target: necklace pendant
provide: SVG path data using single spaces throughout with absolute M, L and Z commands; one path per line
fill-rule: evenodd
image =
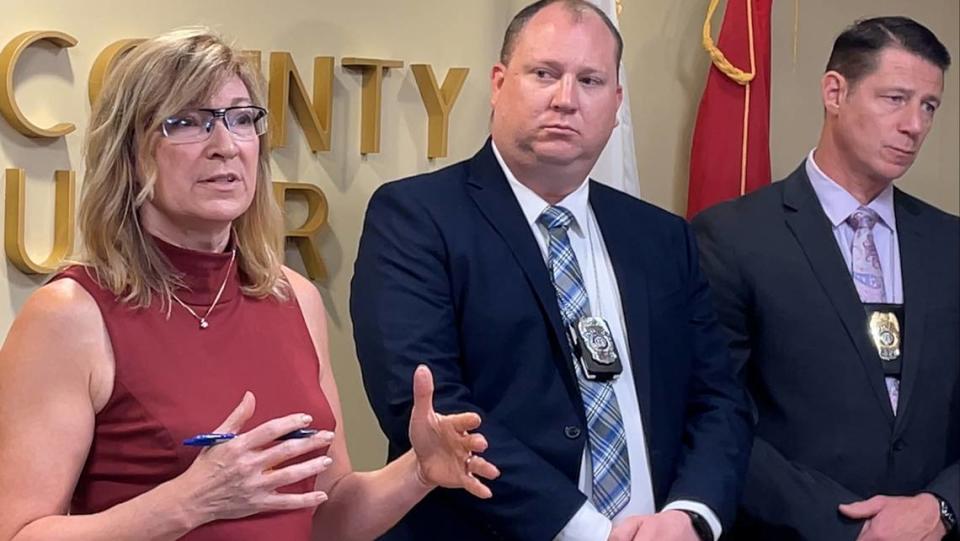
M 206 319 L 202 318 L 201 318 L 199 322 L 199 328 L 201 329 L 205 329 L 209 327 L 209 324 Z

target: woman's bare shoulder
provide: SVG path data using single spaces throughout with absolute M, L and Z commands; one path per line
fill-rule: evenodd
M 305 277 L 287 266 L 283 266 L 282 270 L 290 285 L 302 310 L 307 317 L 325 317 L 326 313 L 321 295 L 315 285 Z
M 19 372 L 24 369 L 29 373 L 46 374 L 45 378 L 80 378 L 90 394 L 90 398 L 97 409 L 105 404 L 112 390 L 114 369 L 111 343 L 99 307 L 89 292 L 80 283 L 65 277 L 44 285 L 31 294 L 17 315 L 0 352 L 0 372 Z
M 101 319 L 99 308 L 93 297 L 81 284 L 69 277 L 63 277 L 43 285 L 31 294 L 21 309 L 17 319 L 26 318 L 41 323 L 88 325 Z

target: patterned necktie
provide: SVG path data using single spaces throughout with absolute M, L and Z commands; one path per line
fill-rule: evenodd
M 629 461 L 623 424 L 615 393 L 611 382 L 600 382 L 587 380 L 580 370 L 576 369 L 587 420 L 592 471 L 592 499 L 598 510 L 610 519 L 630 501 L 630 478 Z M 589 312 L 588 299 L 579 265 L 570 243 L 567 231 L 574 217 L 566 208 L 550 206 L 538 217 L 538 222 L 547 229 L 549 234 L 548 261 L 564 324 L 569 327 Z
M 861 206 L 848 217 L 846 221 L 854 231 L 854 235 L 852 243 L 852 276 L 861 301 L 867 303 L 885 303 L 885 288 L 879 254 L 874 241 L 873 229 L 879 219 L 876 212 L 870 208 Z M 885 381 L 891 406 L 895 414 L 897 410 L 900 382 L 898 378 L 886 377 Z
M 873 228 L 877 222 L 878 216 L 874 210 L 866 207 L 860 207 L 849 216 L 846 221 L 854 231 L 854 235 L 852 243 L 852 276 L 861 301 L 869 303 L 883 303 L 885 299 L 884 290 L 884 281 L 878 252 L 874 241 Z

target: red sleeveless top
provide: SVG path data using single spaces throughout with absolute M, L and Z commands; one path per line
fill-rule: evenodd
M 209 326 L 202 330 L 197 319 L 174 301 L 168 318 L 158 299 L 147 309 L 134 309 L 119 302 L 111 292 L 100 287 L 84 266 L 70 267 L 56 277 L 73 279 L 92 295 L 99 307 L 111 341 L 116 368 L 113 392 L 104 408 L 96 415 L 94 438 L 72 499 L 72 514 L 95 513 L 132 498 L 183 473 L 198 455 L 198 448 L 181 445 L 183 440 L 197 434 L 213 431 L 239 403 L 246 390 L 255 393 L 256 410 L 243 432 L 273 418 L 303 411 L 313 416 L 312 428 L 333 430 L 336 424 L 330 407 L 320 388 L 318 358 L 298 304 L 291 293 L 287 302 L 243 296 L 236 263 L 230 267 L 222 297 L 208 318 Z M 271 539 L 296 541 L 310 539 L 312 509 L 255 515 L 247 518 L 211 522 L 182 537 L 190 541 Z M 181 249 L 154 238 L 155 243 L 180 273 L 190 290 L 179 290 L 176 295 L 202 317 L 213 301 L 228 271 L 229 254 L 213 254 Z M 313 491 L 314 477 L 284 488 L 284 493 Z

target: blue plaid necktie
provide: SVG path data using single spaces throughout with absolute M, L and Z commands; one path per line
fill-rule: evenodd
M 592 468 L 592 499 L 598 510 L 610 519 L 614 516 L 630 501 L 630 478 L 629 461 L 623 424 L 612 383 L 587 380 L 577 366 L 578 382 L 585 409 L 589 435 L 589 445 Z M 549 233 L 548 262 L 564 324 L 569 327 L 589 312 L 588 298 L 583 282 L 581 271 L 570 243 L 567 231 L 574 217 L 566 208 L 550 206 L 539 216 L 538 221 Z

